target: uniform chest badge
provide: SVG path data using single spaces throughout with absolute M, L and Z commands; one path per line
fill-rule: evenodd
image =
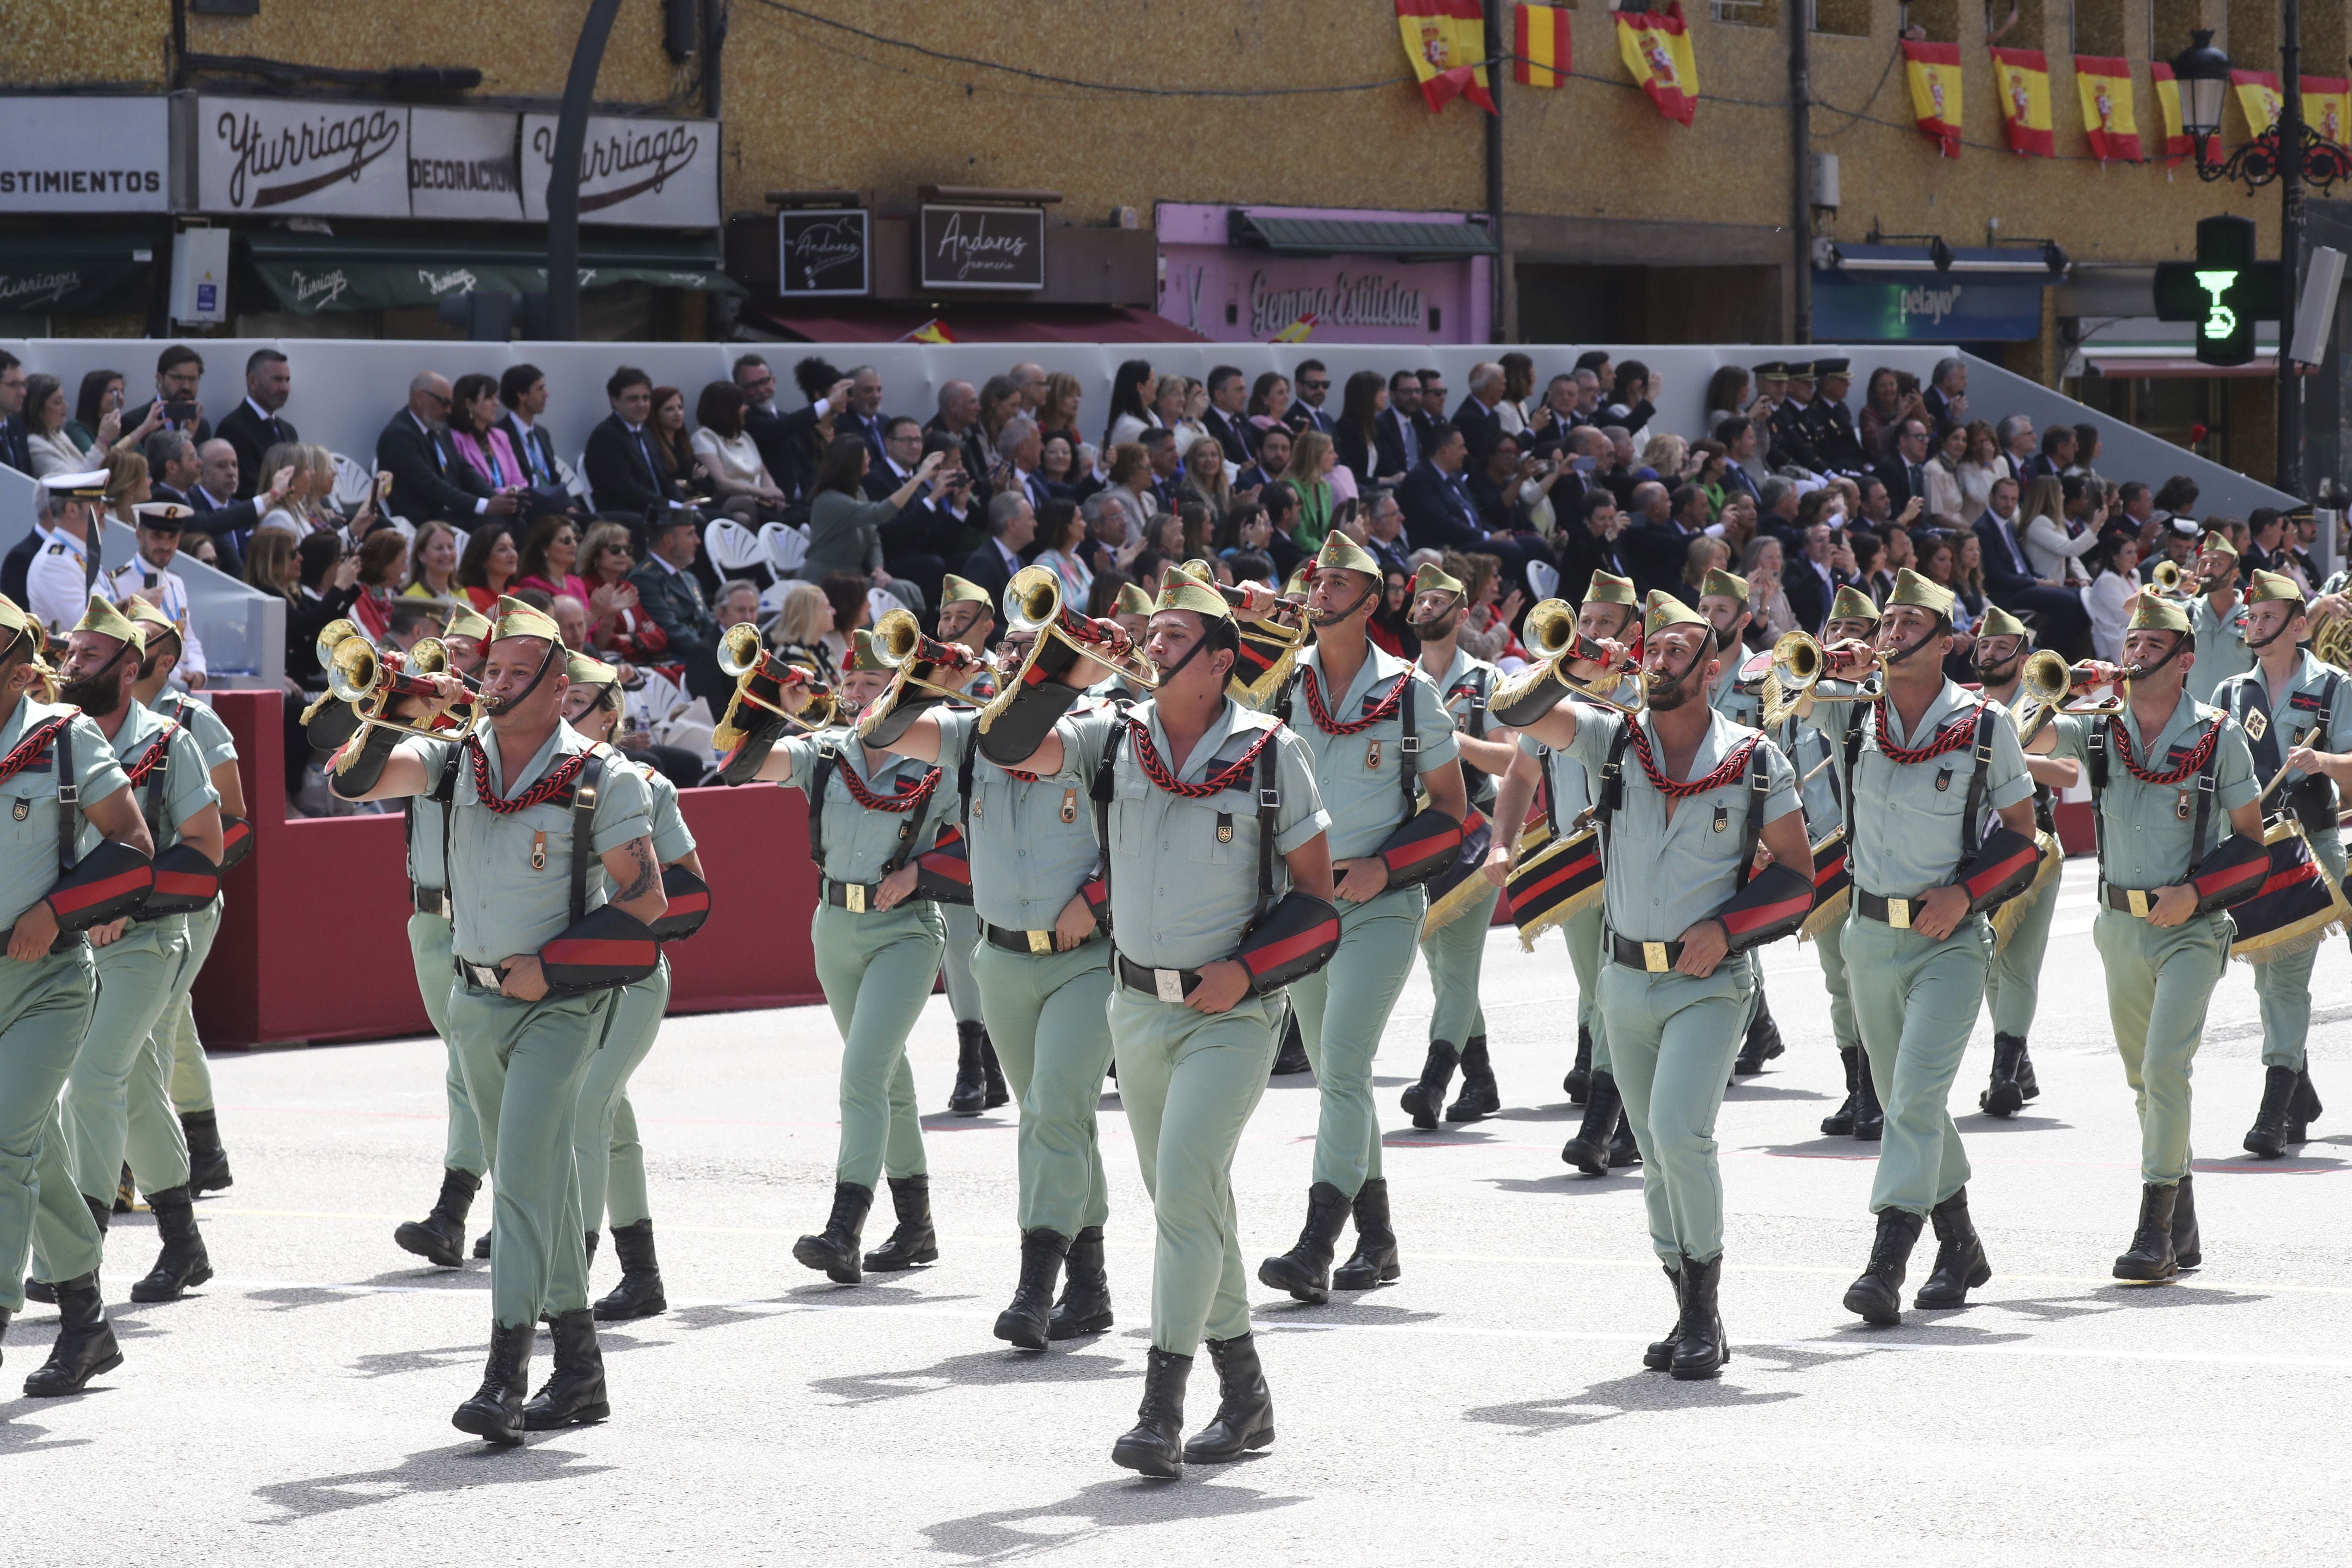
M 1060 819 L 1065 825 L 1074 823 L 1076 814 L 1076 792 L 1075 788 L 1066 788 L 1060 808 Z
M 1368 771 L 1377 771 L 1381 765 L 1382 753 L 1381 742 L 1376 738 L 1369 742 L 1364 765 Z
M 14 820 L 21 823 L 28 817 L 30 810 L 29 798 L 18 797 L 12 806 L 12 816 Z
M 2177 819 L 2187 822 L 2190 817 L 2191 796 L 2189 791 L 2183 790 L 2178 793 L 2174 808 Z
M 2260 742 L 2267 732 L 2270 726 L 2266 716 L 2259 711 L 2252 711 L 2245 716 L 2244 729 L 2251 741 Z
M 1953 771 L 1948 768 L 1939 771 L 1935 781 L 1935 788 L 1939 793 L 1947 793 L 1953 777 Z

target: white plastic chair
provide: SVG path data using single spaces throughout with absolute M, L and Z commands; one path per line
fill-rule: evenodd
M 810 547 L 809 536 L 804 529 L 778 522 L 771 522 L 761 526 L 758 536 L 772 568 L 780 580 L 797 577 Z
M 586 504 L 591 499 L 590 488 L 582 474 L 584 470 L 584 453 L 578 467 L 558 457 L 556 460 L 558 478 L 568 493 Z
M 339 510 L 349 511 L 366 500 L 374 482 L 374 469 L 340 453 L 330 453 L 335 479 L 329 497 Z
M 706 526 L 703 547 L 721 579 L 740 575 L 766 563 L 766 552 L 760 537 L 730 517 L 713 518 Z
M 1538 600 L 1556 597 L 1559 587 L 1560 576 L 1556 565 L 1541 560 L 1529 560 L 1526 566 L 1527 577 Z

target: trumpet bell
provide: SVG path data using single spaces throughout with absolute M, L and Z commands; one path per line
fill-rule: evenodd
M 2071 690 L 2071 669 L 2063 657 L 2053 650 L 2042 649 L 2030 655 L 2021 668 L 2019 690 L 2030 702 L 2053 707 L 2064 701 Z
M 353 621 L 347 618 L 338 618 L 328 623 L 319 633 L 314 645 L 317 658 L 322 668 L 329 666 L 337 648 L 352 638 L 365 640 L 365 636 Z
M 761 641 L 757 626 L 746 621 L 729 627 L 721 636 L 716 661 L 723 673 L 731 679 L 739 679 L 758 666 L 761 647 Z
M 1059 578 L 1050 570 L 1034 565 L 1021 569 L 1009 582 L 1003 596 L 1006 626 L 1012 632 L 1034 635 L 1056 621 L 1062 609 L 1062 599 Z
M 372 643 L 356 632 L 340 641 L 324 660 L 330 689 L 338 700 L 355 704 L 372 697 L 383 676 L 383 665 Z
M 1046 673 L 1055 675 L 1067 671 L 1081 658 L 1094 659 L 1136 686 L 1157 689 L 1158 668 L 1133 649 L 1123 652 L 1105 639 L 1096 623 L 1071 615 L 1064 606 L 1059 579 L 1050 569 L 1032 565 L 1013 575 L 1003 595 L 1008 631 L 1029 641 L 1019 666 L 999 672 L 999 691 L 981 710 L 978 722 L 981 732 L 988 734 L 1030 685 L 1032 673 L 1041 658 L 1051 658 Z M 1060 651 L 1048 653 L 1057 644 Z
M 1539 662 L 1552 659 L 1574 642 L 1577 630 L 1577 613 L 1565 600 L 1554 598 L 1540 601 L 1528 611 L 1523 623 L 1521 641 Z

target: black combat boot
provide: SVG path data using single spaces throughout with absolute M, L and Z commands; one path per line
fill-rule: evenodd
M 234 1184 L 228 1160 L 219 1138 L 215 1110 L 183 1112 L 180 1117 L 187 1146 L 191 1167 L 188 1186 L 196 1194 L 226 1189 Z
M 1113 1462 L 1154 1479 L 1173 1479 L 1181 1475 L 1183 1458 L 1181 1436 L 1184 1393 L 1193 1358 L 1173 1354 L 1154 1347 L 1148 1352 L 1145 1392 L 1139 1406 L 1138 1424 L 1114 1443 Z
M 952 1115 L 973 1116 L 981 1114 L 984 1107 L 987 1087 L 982 1051 L 985 1042 L 984 1026 L 978 1021 L 957 1021 L 959 1041 L 958 1068 L 947 1108 Z
M 1879 1212 L 1874 1247 L 1865 1270 L 1849 1288 L 1843 1298 L 1844 1307 L 1876 1326 L 1895 1326 L 1900 1323 L 1900 1289 L 1906 1276 L 1907 1261 L 1923 1226 L 1922 1216 L 1889 1207 Z
M 2274 1159 L 2283 1157 L 2288 1146 L 2287 1131 L 2300 1078 L 2295 1069 L 2274 1065 L 2266 1068 L 2265 1088 L 2253 1126 L 2245 1136 L 2242 1147 L 2259 1158 Z
M 2298 1070 L 2296 1087 L 2286 1124 L 2286 1142 L 2294 1144 L 2307 1142 L 2307 1125 L 2320 1117 L 2324 1108 L 2312 1086 L 2307 1066 Z
M 60 1323 L 48 1360 L 26 1378 L 23 1388 L 27 1396 L 52 1397 L 78 1394 L 91 1378 L 120 1366 L 122 1358 L 100 1299 L 96 1271 L 55 1284 Z
M 2172 1221 L 2172 1242 L 2176 1264 L 2183 1270 L 2201 1266 L 2201 1243 L 2194 1205 L 2193 1173 L 2184 1173 L 2177 1188 Z
M 466 1221 L 482 1180 L 478 1176 L 455 1169 L 445 1169 L 440 1194 L 431 1212 L 421 1221 L 402 1223 L 394 1235 L 396 1246 L 441 1268 L 459 1268 L 464 1260 Z
M 190 1287 L 205 1284 L 214 1274 L 193 1214 L 193 1195 L 184 1185 L 147 1195 L 162 1242 L 162 1249 L 150 1273 L 131 1286 L 129 1298 L 139 1304 L 179 1300 Z
M 990 1110 L 1008 1104 L 1011 1097 L 998 1058 L 984 1023 L 979 1026 L 984 1088 L 982 1110 Z
M 1452 1043 L 1434 1039 L 1428 1046 L 1424 1064 L 1418 1080 L 1403 1089 L 1400 1104 L 1410 1115 L 1415 1128 L 1433 1131 L 1438 1125 L 1445 1092 L 1462 1054 Z
M 492 1241 L 492 1231 L 487 1228 L 477 1239 L 472 1249 L 472 1257 L 477 1260 L 487 1260 L 490 1256 Z
M 1759 980 L 1755 1014 L 1750 1022 L 1743 1047 L 1735 1062 L 1735 1076 L 1751 1076 L 1761 1072 L 1765 1062 L 1783 1055 L 1784 1045 Z
M 898 1271 L 937 1260 L 936 1236 L 929 1206 L 927 1175 L 887 1178 L 898 1224 L 888 1239 L 865 1256 L 864 1268 L 876 1272 Z
M 1023 1232 L 1019 1279 L 1012 1301 L 995 1321 L 994 1336 L 1020 1348 L 1041 1351 L 1047 1346 L 1055 1284 L 1072 1244 L 1070 1238 L 1046 1227 L 1035 1227 Z
M 1306 1052 L 1295 1009 L 1286 1013 L 1285 1025 L 1276 1058 L 1270 1068 L 1270 1077 L 1291 1076 L 1310 1071 L 1312 1065 Z
M 836 1184 L 831 1215 L 822 1234 L 799 1237 L 792 1249 L 794 1258 L 807 1268 L 824 1272 L 837 1284 L 856 1285 L 862 1281 L 860 1257 L 862 1228 L 874 1198 L 871 1187 L 844 1183 Z
M 1183 1446 L 1182 1459 L 1193 1463 L 1222 1463 L 1237 1459 L 1246 1451 L 1268 1447 L 1275 1440 L 1271 1399 L 1252 1335 L 1245 1333 L 1229 1340 L 1206 1339 L 1204 1342 L 1218 1374 L 1221 1402 L 1210 1423 Z
M 1499 1112 L 1499 1094 L 1488 1056 L 1486 1037 L 1483 1035 L 1471 1036 L 1461 1051 L 1462 1084 L 1457 1099 L 1446 1109 L 1445 1119 L 1450 1122 L 1472 1121 Z
M 483 1383 L 475 1394 L 453 1412 L 452 1426 L 499 1446 L 515 1446 L 523 1442 L 524 1409 L 528 1369 L 536 1332 L 536 1323 L 509 1327 L 494 1323 Z
M 1820 1130 L 1824 1136 L 1850 1137 L 1853 1132 L 1858 1090 L 1857 1087 L 1861 1053 L 1859 1047 L 1841 1047 L 1840 1053 L 1845 1079 L 1846 1096 L 1839 1108 L 1820 1122 Z
M 1965 1185 L 1931 1209 L 1929 1218 L 1939 1246 L 1929 1276 L 1915 1297 L 1914 1307 L 1923 1310 L 1965 1307 L 1967 1291 L 1987 1283 L 1992 1275 L 1981 1241 L 1970 1222 Z
M 1113 1324 L 1112 1305 L 1108 1288 L 1102 1228 L 1093 1226 L 1083 1227 L 1072 1241 L 1066 1262 L 1064 1290 L 1051 1315 L 1047 1338 L 1059 1341 L 1108 1331 Z
M 1610 1169 L 1628 1169 L 1640 1166 L 1643 1163 L 1637 1142 L 1631 1125 L 1630 1114 L 1621 1110 L 1618 1123 L 1609 1141 Z
M 1350 1200 L 1333 1184 L 1318 1181 L 1309 1188 L 1307 1217 L 1297 1242 L 1286 1253 L 1263 1260 L 1257 1274 L 1262 1284 L 1288 1291 L 1296 1300 L 1318 1305 L 1328 1301 L 1330 1284 L 1328 1273 L 1337 1241 L 1349 1215 Z
M 1563 1078 L 1563 1087 L 1570 1103 L 1580 1105 L 1586 1101 L 1591 1075 L 1592 1046 L 1589 1026 L 1580 1022 L 1577 1051 L 1571 1069 Z
M 111 1204 L 111 1212 L 118 1215 L 134 1212 L 137 1196 L 133 1174 L 126 1163 L 121 1165 L 117 1188 Z
M 2026 1040 L 2022 1036 L 1996 1033 L 1994 1039 L 1994 1051 L 1988 1089 L 1979 1093 L 1979 1109 L 1986 1114 L 2004 1119 L 2015 1116 L 2024 1104 L 2024 1089 L 2020 1078 L 2020 1068 L 2025 1058 Z
M 1719 1376 L 1722 1366 L 1731 1359 L 1717 1304 L 1717 1289 L 1722 1263 L 1721 1256 L 1702 1264 L 1685 1255 L 1681 1261 L 1681 1314 L 1675 1331 L 1675 1345 L 1668 1366 L 1673 1378 L 1682 1381 L 1709 1380 Z
M 593 1258 L 598 1248 L 599 1232 L 593 1229 L 583 1233 L 583 1245 L 584 1263 L 593 1266 Z
M 1643 1358 L 1644 1367 L 1653 1370 L 1667 1370 L 1671 1364 L 1675 1352 L 1679 1342 L 1681 1330 L 1680 1316 L 1683 1275 L 1675 1264 L 1664 1264 L 1663 1268 L 1675 1295 L 1677 1310 L 1676 1321 L 1666 1337 L 1647 1346 Z
M 1857 1047 L 1857 1093 L 1853 1136 L 1856 1141 L 1878 1142 L 1883 1140 L 1885 1120 L 1884 1111 L 1874 1079 L 1866 1050 Z
M 1604 1068 L 1592 1071 L 1580 1129 L 1563 1147 L 1561 1159 L 1589 1176 L 1604 1176 L 1612 1164 L 1611 1139 L 1622 1121 L 1622 1100 L 1612 1074 Z
M 612 1229 L 615 1256 L 624 1271 L 615 1288 L 593 1304 L 594 1318 L 601 1321 L 631 1321 L 661 1314 L 667 1310 L 666 1296 L 657 1260 L 650 1218 Z
M 2153 1282 L 2175 1278 L 2179 1265 L 2173 1238 L 2179 1186 L 2169 1184 L 2145 1184 L 2138 1222 L 2129 1249 L 2115 1260 L 2113 1277 L 2124 1280 Z
M 1396 1240 L 1391 1223 L 1387 1184 L 1384 1178 L 1368 1178 L 1351 1204 L 1358 1240 L 1353 1254 L 1332 1273 L 1332 1288 L 1346 1290 L 1363 1290 L 1399 1279 L 1401 1272 Z
M 2023 1100 L 2030 1102 L 2039 1097 L 2039 1089 L 2028 1045 L 2021 1038 L 2018 1066 L 2016 1076 Z
M 603 1363 L 591 1309 L 582 1308 L 555 1314 L 551 1321 L 554 1368 L 541 1390 L 522 1407 L 522 1426 L 527 1430 L 548 1430 L 602 1422 L 610 1415 Z

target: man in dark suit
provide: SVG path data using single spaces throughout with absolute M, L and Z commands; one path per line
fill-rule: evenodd
M 560 489 L 563 482 L 551 436 L 541 422 L 550 397 L 543 373 L 537 366 L 525 363 L 509 366 L 500 376 L 499 399 L 506 411 L 499 422 L 526 468 L 534 488 Z
M 824 360 L 813 356 L 802 361 L 795 369 L 805 394 L 812 380 L 821 388 L 803 408 L 784 413 L 776 408 L 777 385 L 774 372 L 761 356 L 747 353 L 733 363 L 732 378 L 747 400 L 743 426 L 758 448 L 772 479 L 789 496 L 798 499 L 804 490 L 809 467 L 803 455 L 808 432 L 828 415 L 845 405 L 850 381 Z
M 20 359 L 0 349 L 0 462 L 30 478 L 33 471 L 28 445 L 28 431 L 22 410 L 26 395 L 26 378 Z
M 845 404 L 835 416 L 837 434 L 856 434 L 865 440 L 874 459 L 878 462 L 884 455 L 883 440 L 887 420 L 880 410 L 885 390 L 877 369 L 870 365 L 856 367 L 850 374 Z
M 1966 423 L 1968 419 L 1967 369 L 1966 362 L 1955 356 L 1938 360 L 1933 369 L 1929 384 L 1921 397 L 1933 429 L 1941 429 L 1946 423 Z
M 1796 524 L 1800 497 L 1794 481 L 1774 475 L 1761 481 L 1758 522 L 1758 533 L 1776 539 L 1781 543 L 1784 563 L 1794 558 L 1802 546 L 1802 536 Z
M 1281 477 L 1289 465 L 1292 447 L 1292 433 L 1283 426 L 1261 431 L 1255 458 L 1233 482 L 1233 489 L 1239 492 L 1262 488 Z
M 1807 529 L 1797 552 L 1785 557 L 1780 582 L 1800 628 L 1817 637 L 1822 636 L 1837 588 L 1853 580 L 1840 566 L 1844 553 L 1833 544 L 1830 525 L 1815 522 Z
M 436 373 L 422 373 L 412 380 L 407 405 L 393 416 L 379 436 L 375 451 L 375 467 L 394 476 L 386 505 L 392 513 L 415 522 L 440 519 L 470 527 L 476 516 L 511 517 L 519 507 L 513 494 L 492 494 L 488 484 L 457 453 L 445 424 L 451 402 L 449 382 Z
M 247 488 L 239 499 L 247 499 L 264 477 L 261 472 L 263 457 L 272 446 L 299 441 L 299 431 L 279 415 L 290 394 L 290 368 L 286 356 L 277 350 L 267 348 L 255 351 L 246 363 L 246 397 L 220 421 L 215 434 L 235 447 L 239 460 L 240 483 Z
M 1885 487 L 1889 514 L 1899 516 L 1914 496 L 1924 500 L 1927 492 L 1926 466 L 1928 459 L 1930 437 L 1924 422 L 1916 417 L 1903 420 L 1895 437 L 1892 455 L 1876 468 L 1876 476 Z
M 686 662 L 688 691 L 710 700 L 713 712 L 722 712 L 735 685 L 717 668 L 716 652 L 719 626 L 693 569 L 699 546 L 700 517 L 692 508 L 672 505 L 649 523 L 646 557 L 628 579 L 638 591 L 640 605 L 668 637 L 667 656 Z
M 1287 584 L 1291 574 L 1312 554 L 1297 542 L 1293 533 L 1299 518 L 1299 496 L 1289 483 L 1278 480 L 1265 487 L 1260 497 L 1271 530 L 1265 552 L 1279 581 Z
M 1008 489 L 992 499 L 988 509 L 988 538 L 965 559 L 959 574 L 989 592 L 992 603 L 1002 607 L 1003 595 L 1012 575 L 1022 568 L 1019 553 L 1034 539 L 1036 515 L 1025 493 Z
M 991 494 L 986 477 L 992 464 L 979 420 L 980 407 L 977 391 L 970 381 L 950 380 L 940 386 L 936 415 L 923 426 L 927 435 L 942 432 L 955 438 L 965 475 L 971 485 L 970 503 L 984 510 Z M 937 449 L 927 444 L 925 450 Z
M 196 530 L 211 534 L 224 555 L 224 570 L 236 571 L 247 541 L 262 516 L 278 504 L 282 493 L 276 488 L 277 475 L 262 476 L 247 500 L 234 499 L 241 479 L 236 450 L 218 437 L 195 448 L 198 478 L 178 497 L 164 493 L 164 487 L 156 487 L 156 500 L 180 500 L 194 510 L 183 531 Z M 147 437 L 146 447 L 166 437 L 186 438 L 179 432 L 157 431 Z
M 200 353 L 184 344 L 176 343 L 167 346 L 158 356 L 155 384 L 158 396 L 149 404 L 123 409 L 120 428 L 128 432 L 145 423 L 148 411 L 155 402 L 186 405 L 192 410 L 189 418 L 160 420 L 159 426 L 179 429 L 190 434 L 200 447 L 214 436 L 213 425 L 205 416 L 198 396 L 205 365 Z
M 964 444 L 952 433 L 936 429 L 922 434 L 916 465 L 934 451 L 942 455 L 932 483 L 918 493 L 878 531 L 886 570 L 892 578 L 914 584 L 928 604 L 937 606 L 948 563 L 965 556 L 968 530 L 986 516 L 974 500 L 970 473 L 961 467 Z M 886 499 L 898 488 L 894 485 L 875 499 Z
M 1397 489 L 1396 498 L 1402 510 L 1411 548 L 1479 552 L 1497 556 L 1512 581 L 1524 587 L 1526 561 L 1545 553 L 1543 543 L 1531 535 L 1523 540 L 1509 533 L 1486 530 L 1463 476 L 1468 459 L 1466 438 L 1450 424 L 1440 422 L 1425 437 L 1423 463 Z
M 2001 419 L 1996 426 L 1996 437 L 2000 447 L 2000 459 L 2019 484 L 2021 491 L 2032 474 L 2032 466 L 2037 457 L 2034 430 L 2031 417 L 2013 414 Z
M 2077 438 L 2072 426 L 2055 423 L 2042 434 L 2039 454 L 2024 463 L 2021 479 L 2027 482 L 2037 477 L 2061 477 L 2074 462 L 2077 450 Z
M 1376 486 L 1365 494 L 1363 510 L 1367 532 L 1366 546 L 1387 571 L 1412 575 L 1406 561 L 1410 550 L 1405 539 L 1405 525 L 1402 510 L 1391 490 Z
M 1312 429 L 1328 437 L 1335 435 L 1336 424 L 1324 406 L 1331 387 L 1331 374 L 1320 360 L 1309 359 L 1298 363 L 1293 379 L 1294 398 L 1284 421 L 1295 434 Z
M 1228 461 L 1237 468 L 1248 466 L 1254 457 L 1253 430 L 1245 416 L 1247 394 L 1245 378 L 1237 367 L 1222 364 L 1212 369 L 1206 384 L 1212 401 L 1202 420 L 1208 433 L 1217 440 Z
M 1398 371 L 1390 380 L 1390 405 L 1375 417 L 1375 477 L 1394 485 L 1420 465 L 1422 429 L 1417 418 L 1420 403 L 1420 381 L 1412 371 Z
M 1654 589 L 1673 595 L 1678 589 L 1692 540 L 1704 532 L 1711 519 L 1706 493 L 1695 484 L 1685 484 L 1668 492 L 1662 484 L 1655 487 L 1665 495 L 1664 517 L 1658 517 L 1652 485 L 1646 483 L 1635 491 L 1636 503 L 1643 503 L 1633 523 L 1618 540 L 1619 554 L 1632 569 L 1629 574 L 1643 596 Z
M 1469 371 L 1469 391 L 1453 416 L 1453 425 L 1461 431 L 1468 444 L 1468 463 L 1481 465 L 1503 432 L 1495 406 L 1501 399 L 1505 375 L 1497 363 L 1479 363 Z
M 1713 433 L 1715 439 L 1726 446 L 1727 461 L 1724 483 L 1727 492 L 1737 490 L 1761 505 L 1761 493 L 1756 468 L 1759 466 L 1759 445 L 1755 422 L 1744 416 L 1734 416 L 1718 422 Z
M 2090 626 L 2079 595 L 2038 580 L 2024 552 L 2019 529 L 2022 521 L 2018 515 L 2019 488 L 2015 480 L 2003 477 L 1992 484 L 1989 509 L 1973 524 L 1979 538 L 1987 593 L 1994 603 L 2014 613 L 2034 615 L 2038 644 L 2073 658 L 2082 650 Z
M 596 511 L 638 522 L 653 509 L 677 500 L 663 481 L 646 424 L 651 411 L 651 380 L 643 370 L 624 365 L 608 379 L 607 395 L 612 413 L 592 431 L 585 447 L 584 462 Z

